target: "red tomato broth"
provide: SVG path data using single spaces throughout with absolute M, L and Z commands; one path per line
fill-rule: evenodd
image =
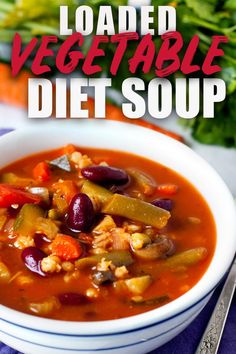
M 135 264 L 128 267 L 139 275 L 144 265 L 155 280 L 145 291 L 143 295 L 144 299 L 167 295 L 171 301 L 177 298 L 190 289 L 199 281 L 206 271 L 210 263 L 214 253 L 216 241 L 216 230 L 214 220 L 208 205 L 200 194 L 191 183 L 175 172 L 155 162 L 139 156 L 118 151 L 111 151 L 88 148 L 77 148 L 77 150 L 100 162 L 108 160 L 109 165 L 120 168 L 127 168 L 134 167 L 144 172 L 154 178 L 158 184 L 172 183 L 178 186 L 178 192 L 170 198 L 174 200 L 174 205 L 169 222 L 162 232 L 174 240 L 177 253 L 196 247 L 206 247 L 208 253 L 206 258 L 197 264 L 178 272 L 166 270 L 158 275 L 158 266 L 164 260 L 144 261 L 135 257 Z M 30 272 L 25 266 L 21 259 L 21 250 L 12 247 L 4 246 L 0 250 L 0 260 L 6 264 L 13 276 L 18 272 L 22 271 L 25 275 L 29 275 L 35 280 L 32 286 L 18 286 L 16 280 L 12 280 L 9 284 L 1 284 L 0 303 L 11 308 L 27 313 L 32 313 L 27 307 L 28 302 L 39 302 L 50 296 L 56 296 L 61 293 L 79 293 L 84 294 L 88 288 L 91 288 L 90 269 L 81 270 L 79 278 L 69 283 L 65 283 L 63 279 L 65 272 L 45 277 L 41 277 Z M 101 286 L 97 297 L 85 304 L 78 306 L 63 306 L 46 317 L 62 320 L 75 321 L 85 321 L 106 320 L 125 317 L 142 313 L 157 307 L 157 305 L 144 305 L 131 303 L 129 294 L 125 292 L 120 294 L 109 284 Z M 32 178 L 33 168 L 40 162 L 54 159 L 61 154 L 62 149 L 53 151 L 27 157 L 8 166 L 1 170 L 1 173 L 12 172 L 21 177 Z M 41 186 L 49 186 L 59 178 L 70 179 L 75 179 L 78 174 L 54 170 L 49 181 L 37 183 Z M 153 196 L 146 198 L 150 201 L 164 195 L 156 192 Z M 195 224 L 189 221 L 189 217 L 199 218 L 201 222 Z M 4 239 L 3 235 L 0 231 L 0 242 Z

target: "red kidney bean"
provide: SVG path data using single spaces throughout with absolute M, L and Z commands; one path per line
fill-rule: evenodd
M 81 174 L 87 179 L 93 182 L 100 184 L 107 185 L 105 184 L 112 185 L 123 185 L 129 182 L 129 177 L 125 170 L 107 166 L 92 166 L 81 169 Z
M 86 194 L 80 193 L 74 196 L 69 206 L 67 218 L 67 225 L 71 230 L 76 231 L 82 231 L 84 232 L 90 230 L 88 229 L 92 226 L 95 216 L 95 212 L 93 206 L 93 205 L 90 199 Z
M 156 199 L 152 201 L 151 204 L 160 208 L 164 209 L 168 211 L 171 211 L 173 208 L 174 204 L 173 200 L 169 199 Z
M 22 259 L 25 264 L 25 265 L 29 270 L 42 276 L 46 276 L 46 274 L 42 271 L 41 266 L 41 262 L 43 258 L 47 257 L 47 255 L 42 251 L 35 247 L 28 247 L 23 250 L 21 255 Z
M 76 293 L 62 293 L 64 294 L 59 294 L 58 297 L 59 300 L 62 305 L 67 305 L 74 306 L 84 304 L 89 302 L 89 301 L 88 297 L 82 294 Z
M 40 249 L 41 248 L 46 244 L 50 242 L 51 242 L 47 237 L 47 236 L 41 233 L 36 233 L 34 237 L 34 240 L 36 248 Z

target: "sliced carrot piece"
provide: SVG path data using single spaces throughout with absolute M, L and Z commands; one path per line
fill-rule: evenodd
M 53 191 L 57 192 L 55 193 L 57 194 L 63 197 L 69 205 L 71 201 L 74 196 L 78 192 L 77 188 L 75 184 L 72 180 L 63 180 L 65 181 L 60 181 L 53 184 L 52 187 Z
M 70 144 L 69 144 L 63 147 L 63 154 L 71 154 L 76 151 L 76 149 L 74 145 Z
M 33 170 L 33 173 L 34 179 L 38 180 L 42 182 L 45 182 L 49 180 L 51 175 L 51 172 L 49 166 L 46 162 L 41 162 L 37 164 Z
M 80 244 L 77 240 L 70 236 L 62 234 L 58 234 L 51 244 L 52 255 L 53 254 L 59 257 L 60 259 L 68 261 L 74 259 L 76 259 L 80 257 L 82 253 L 82 248 Z
M 157 191 L 162 194 L 167 196 L 171 196 L 176 194 L 178 190 L 178 186 L 174 184 L 162 184 L 157 187 Z

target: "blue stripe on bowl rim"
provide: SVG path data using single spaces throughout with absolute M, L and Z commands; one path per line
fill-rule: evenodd
M 133 343 L 115 347 L 104 348 L 94 349 L 71 349 L 60 347 L 49 346 L 29 341 L 16 336 L 10 334 L 0 329 L 0 333 L 2 333 L 12 338 L 34 345 L 45 348 L 57 350 L 63 350 L 69 352 L 75 352 L 79 351 L 83 352 L 90 352 L 95 351 L 97 352 L 102 351 L 117 350 L 122 349 L 138 345 L 148 342 L 169 333 L 175 329 L 177 329 L 183 326 L 183 322 L 180 325 L 174 326 L 166 331 L 165 331 L 147 339 L 143 340 L 141 340 L 138 342 Z M 193 316 L 194 316 L 200 311 L 198 310 L 194 312 Z

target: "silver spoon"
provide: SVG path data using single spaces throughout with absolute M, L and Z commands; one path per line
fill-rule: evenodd
M 195 354 L 216 354 L 218 351 L 225 324 L 232 300 L 236 286 L 236 258 L 235 258 L 219 298 L 213 312 L 206 329 L 196 350 Z

